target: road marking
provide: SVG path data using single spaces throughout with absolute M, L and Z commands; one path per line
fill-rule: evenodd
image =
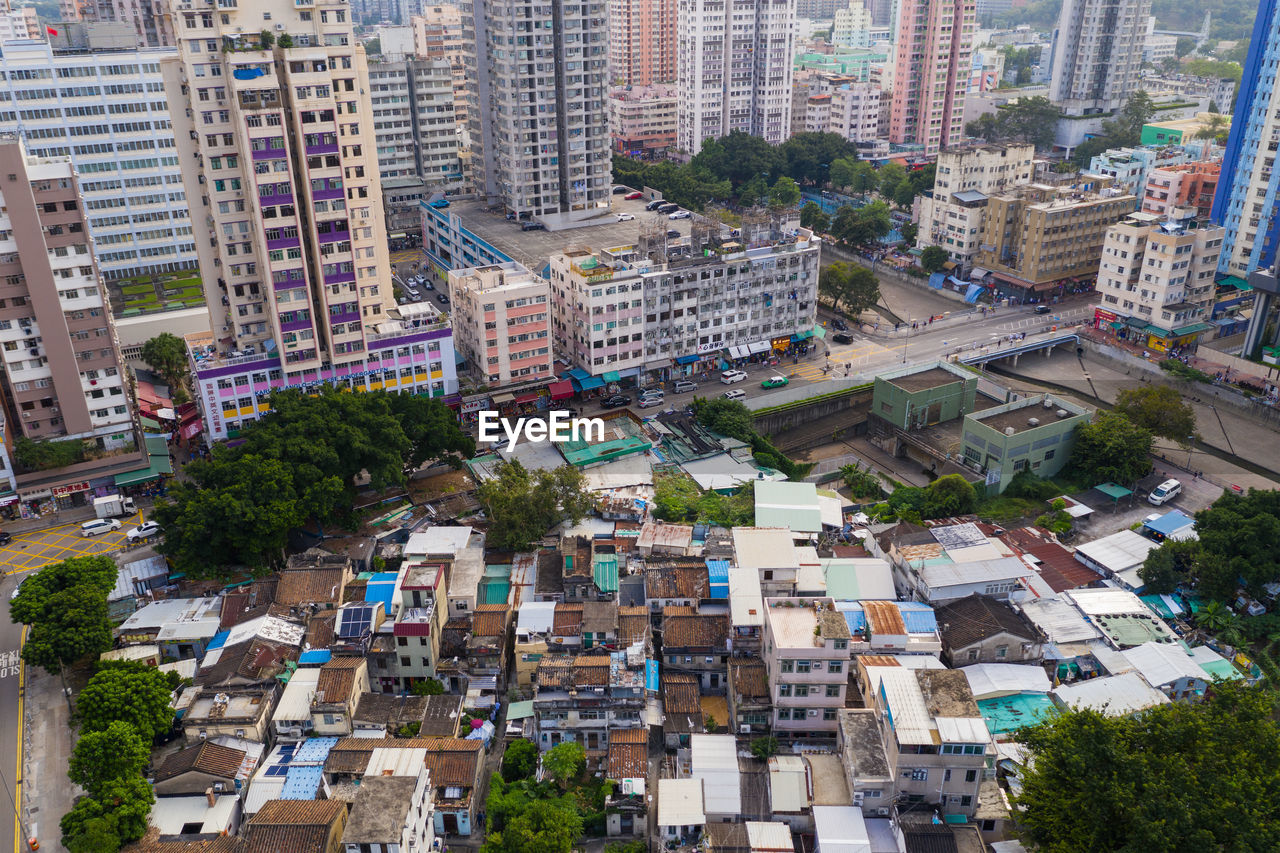
M 20 651 L 24 645 L 27 632 L 27 626 L 23 625 L 20 632 L 19 645 L 18 678 L 17 741 L 15 775 L 15 799 L 17 806 L 15 817 L 14 834 L 14 847 L 15 853 L 20 850 L 20 838 L 21 826 L 20 815 L 22 810 L 23 782 L 23 766 L 25 722 L 24 717 L 25 666 L 21 660 Z
M 0 652 L 0 680 L 11 675 L 20 675 L 21 665 L 21 654 L 20 649 L 4 652 Z

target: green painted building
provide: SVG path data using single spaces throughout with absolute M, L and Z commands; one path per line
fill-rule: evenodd
M 988 492 L 1002 492 L 1020 470 L 1029 470 L 1041 477 L 1050 477 L 1058 473 L 1069 458 L 1074 442 L 1076 428 L 1092 418 L 1092 410 L 1049 395 L 1037 395 L 964 416 L 962 453 L 967 461 L 976 464 L 986 473 Z
M 871 414 L 900 429 L 915 430 L 960 417 L 974 409 L 978 379 L 976 375 L 946 362 L 936 362 L 930 365 L 909 367 L 885 373 L 875 377 Z
M 886 51 L 874 49 L 840 49 L 833 53 L 808 52 L 797 54 L 794 61 L 795 70 L 813 70 L 839 74 L 853 75 L 864 81 L 870 78 L 871 65 L 882 65 L 888 62 L 888 56 Z

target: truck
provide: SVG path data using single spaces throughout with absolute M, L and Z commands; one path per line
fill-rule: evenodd
M 132 498 L 119 495 L 111 495 L 93 499 L 96 517 L 100 519 L 121 517 L 134 513 L 136 508 Z

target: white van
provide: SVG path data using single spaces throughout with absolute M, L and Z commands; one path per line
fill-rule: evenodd
M 730 400 L 744 400 L 746 397 L 746 393 L 741 389 L 733 389 L 723 393 L 723 398 Z
M 81 523 L 80 530 L 81 537 L 89 537 L 112 531 L 118 531 L 121 527 L 121 522 L 116 519 L 95 519 Z
M 1148 502 L 1153 505 L 1159 506 L 1179 495 L 1182 489 L 1182 484 L 1176 479 L 1170 479 L 1163 482 L 1158 486 L 1152 490 L 1148 497 Z

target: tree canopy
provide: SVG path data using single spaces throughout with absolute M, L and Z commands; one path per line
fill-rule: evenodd
M 564 787 L 581 773 L 585 765 L 585 754 L 582 746 L 575 741 L 565 741 L 549 749 L 543 757 L 543 766 L 548 776 L 559 784 Z
M 892 231 L 892 222 L 888 205 L 882 201 L 876 201 L 861 207 L 847 205 L 838 209 L 829 229 L 830 233 L 845 247 L 856 247 L 871 244 Z
M 1185 446 L 1191 443 L 1191 439 L 1196 433 L 1196 419 L 1194 411 L 1184 400 L 1178 390 L 1166 385 L 1144 385 L 1137 388 L 1120 389 L 1114 408 L 1135 424 L 1157 435 L 1176 441 Z
M 501 766 L 501 774 L 504 781 L 511 782 L 532 778 L 536 771 L 539 755 L 538 747 L 532 742 L 523 738 L 512 742 L 504 751 Z
M 384 392 L 350 393 L 329 389 L 315 396 L 287 390 L 271 396 L 272 412 L 245 429 L 238 447 L 216 446 L 209 461 L 192 461 L 185 470 L 189 478 L 173 483 L 168 500 L 157 503 L 156 519 L 167 532 L 159 549 L 182 571 L 193 577 L 217 576 L 227 565 L 261 569 L 279 559 L 290 531 L 313 519 L 323 525 L 346 520 L 359 482 L 378 489 L 405 483 L 407 472 L 433 459 L 456 464 L 474 452 L 474 442 L 459 429 L 450 409 L 435 399 Z
M 939 246 L 929 246 L 922 250 L 920 257 L 920 266 L 925 272 L 930 274 L 942 270 L 945 264 L 949 259 L 948 255 L 945 249 Z
M 137 661 L 108 661 L 100 663 L 98 672 L 93 676 L 77 698 L 76 711 L 82 733 L 108 731 L 114 722 L 125 722 L 148 744 L 171 727 L 175 713 L 170 704 L 173 689 L 165 673 Z
M 120 778 L 138 775 L 145 769 L 150 758 L 149 746 L 138 735 L 132 726 L 122 721 L 113 721 L 104 730 L 84 733 L 78 740 L 69 762 L 69 778 L 96 797 L 109 782 Z
M 1152 435 L 1150 431 L 1134 423 L 1122 413 L 1113 411 L 1099 411 L 1091 422 L 1083 424 L 1076 429 L 1074 446 L 1069 462 L 1069 466 L 1095 483 L 1112 481 L 1121 484 L 1132 484 L 1152 470 L 1150 455 L 1152 444 Z
M 1073 153 L 1072 161 L 1081 168 L 1086 168 L 1094 156 L 1112 148 L 1137 146 L 1140 142 L 1142 128 L 1155 113 L 1154 103 L 1145 91 L 1138 89 L 1128 100 L 1123 108 L 1111 119 L 1103 122 L 1100 133 L 1077 146 Z
M 838 261 L 832 263 L 821 270 L 819 277 L 819 293 L 831 301 L 833 311 L 838 314 L 843 313 L 856 318 L 864 311 L 874 306 L 880 299 L 879 282 L 870 270 L 856 263 Z
M 496 477 L 481 484 L 477 494 L 491 522 L 487 540 L 491 547 L 515 551 L 525 550 L 562 521 L 578 522 L 592 511 L 595 501 L 585 486 L 585 479 L 580 470 L 571 465 L 564 465 L 552 471 L 528 471 L 517 459 L 498 465 Z
M 978 137 L 990 142 L 1020 142 L 1033 144 L 1039 152 L 1053 148 L 1056 124 L 1062 111 L 1045 97 L 1038 97 L 1023 98 L 1001 107 L 993 114 L 985 114 L 967 124 L 965 130 L 968 135 Z
M 1258 851 L 1280 849 L 1280 727 L 1276 723 L 1277 700 L 1274 691 L 1218 682 L 1202 703 L 1175 702 L 1155 707 L 1138 716 L 1110 717 L 1093 710 L 1073 710 L 1017 735 L 1030 754 L 1022 775 L 1023 790 L 1015 801 L 1023 841 L 1046 853 L 1091 853 L 1095 851 L 1167 851 L 1171 853 L 1200 853 L 1204 851 Z
M 570 797 L 556 794 L 526 780 L 506 784 L 499 774 L 493 774 L 486 803 L 487 829 L 481 853 L 569 853 L 583 832 L 584 822 L 578 808 Z
M 30 665 L 41 667 L 50 673 L 58 673 L 66 666 L 88 655 L 96 655 L 112 647 L 113 638 L 106 597 L 116 583 L 117 568 L 110 556 L 78 557 L 49 566 L 26 579 L 10 606 L 10 617 L 14 622 L 29 625 L 29 631 L 22 652 L 23 660 Z
M 186 343 L 179 337 L 169 332 L 163 332 L 143 343 L 141 354 L 142 361 L 163 377 L 169 385 L 173 401 L 180 404 L 187 401 L 186 379 L 189 371 Z
M 722 527 L 751 526 L 754 520 L 754 490 L 752 484 L 745 484 L 726 496 L 713 491 L 703 491 L 693 479 L 682 473 L 660 473 L 655 476 L 654 491 L 655 517 L 673 522 L 707 523 Z
M 86 796 L 77 801 L 70 812 L 62 817 L 60 825 L 64 845 L 71 851 L 92 851 L 96 853 L 116 848 L 97 846 L 114 840 L 117 846 L 140 839 L 146 832 L 148 825 L 147 819 L 155 798 L 153 790 L 144 777 L 138 775 L 118 778 L 104 784 L 96 796 Z

